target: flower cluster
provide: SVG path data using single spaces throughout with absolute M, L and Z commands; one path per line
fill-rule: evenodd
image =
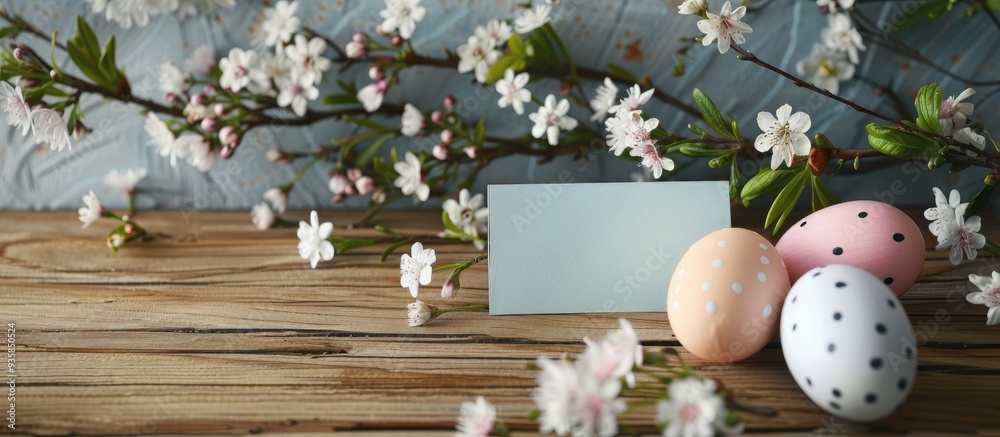
M 649 101 L 655 90 L 650 89 L 643 92 L 637 83 L 627 90 L 627 97 L 618 100 L 617 104 L 613 103 L 617 97 L 617 87 L 607 78 L 604 83 L 598 87 L 595 99 L 590 103 L 595 112 L 607 106 L 605 112 L 615 115 L 605 120 L 606 140 L 611 152 L 618 156 L 628 149 L 630 156 L 641 158 L 639 165 L 650 169 L 654 178 L 659 180 L 664 170 L 673 171 L 675 164 L 671 159 L 661 155 L 653 134 L 660 124 L 657 118 L 645 118 L 641 106 Z
M 29 129 L 33 133 L 36 144 L 47 143 L 52 150 L 60 151 L 67 147 L 71 147 L 71 143 L 65 122 L 59 112 L 40 106 L 33 109 L 25 100 L 21 86 L 13 87 L 8 82 L 3 82 L 2 87 L 3 106 L 8 124 L 21 130 L 22 136 L 27 136 Z
M 659 391 L 660 397 L 656 400 L 658 425 L 662 428 L 664 436 L 702 436 L 739 434 L 743 431 L 740 419 L 728 409 L 715 381 L 704 378 L 682 365 L 678 368 L 670 366 L 659 353 L 645 354 L 636 333 L 628 321 L 621 319 L 619 329 L 596 341 L 585 338 L 586 350 L 575 359 L 539 357 L 537 361 L 539 372 L 537 379 L 538 385 L 532 393 L 537 409 L 532 415 L 539 422 L 539 432 L 545 434 L 610 437 L 619 434 L 619 419 L 628 414 L 628 398 L 637 393 L 635 372 L 653 374 L 655 381 L 667 383 L 662 389 L 649 384 L 642 389 L 643 397 Z M 481 396 L 475 403 L 467 402 L 462 405 L 458 421 L 458 435 L 468 436 L 506 435 L 506 427 L 497 419 L 495 409 Z M 657 371 L 671 372 L 676 378 L 661 376 Z M 643 365 L 646 356 L 657 361 Z
M 121 191 L 127 198 L 129 208 L 128 213 L 120 216 L 104 207 L 96 193 L 92 189 L 82 197 L 83 207 L 78 209 L 78 217 L 84 230 L 102 218 L 113 219 L 118 225 L 109 232 L 106 242 L 110 250 L 116 252 L 127 242 L 139 239 L 145 235 L 145 230 L 134 221 L 133 199 L 140 181 L 144 179 L 147 173 L 146 168 L 138 168 L 123 171 L 113 170 L 105 176 L 104 183 L 108 188 Z
M 978 233 L 981 227 L 981 219 L 978 215 L 965 216 L 969 203 L 961 203 L 960 193 L 956 190 L 952 190 L 947 200 L 942 191 L 937 187 L 933 188 L 936 206 L 928 209 L 924 213 L 925 218 L 932 221 L 928 228 L 937 239 L 936 251 L 950 250 L 949 261 L 958 266 L 964 257 L 973 260 L 977 258 L 977 251 L 985 246 L 986 240 L 984 236 Z
M 855 65 L 859 63 L 859 51 L 865 51 L 866 47 L 859 32 L 853 25 L 848 13 L 853 6 L 855 0 L 817 0 L 817 5 L 827 14 L 827 27 L 822 29 L 820 33 L 822 44 L 815 44 L 809 57 L 800 61 L 796 66 L 797 72 L 815 85 L 832 93 L 837 94 L 839 90 L 839 83 L 852 79 L 855 73 Z
M 236 0 L 179 0 L 165 1 L 161 0 L 155 1 L 131 0 L 87 0 L 91 7 L 93 13 L 104 15 L 106 20 L 115 22 L 123 28 L 128 29 L 134 24 L 138 27 L 148 26 L 150 18 L 162 14 L 173 13 L 183 20 L 186 16 L 200 14 L 204 15 L 211 13 L 215 6 L 232 7 L 236 5 Z

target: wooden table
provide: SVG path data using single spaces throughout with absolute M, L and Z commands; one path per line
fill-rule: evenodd
M 534 407 L 530 397 L 537 373 L 525 367 L 538 356 L 581 352 L 583 336 L 599 336 L 616 327 L 619 314 L 557 315 L 489 317 L 480 313 L 451 313 L 422 328 L 407 327 L 405 306 L 412 299 L 399 285 L 398 255 L 379 263 L 380 246 L 343 254 L 313 270 L 297 255 L 294 229 L 255 231 L 246 212 L 169 211 L 143 214 L 137 218 L 152 233 L 152 240 L 112 255 L 103 244 L 108 222 L 81 230 L 75 212 L 0 212 L 0 323 L 17 323 L 17 432 L 32 434 L 141 434 L 300 432 L 347 431 L 372 434 L 451 435 L 460 403 L 482 394 L 497 405 L 501 418 L 522 435 L 538 431 L 525 415 Z M 831 435 L 859 429 L 890 433 L 901 431 L 996 432 L 1000 427 L 1000 327 L 985 326 L 985 308 L 964 303 L 968 274 L 1000 266 L 991 256 L 953 268 L 943 253 L 929 252 L 923 278 L 903 299 L 919 342 L 919 375 L 909 400 L 894 416 L 873 425 L 856 425 L 830 417 L 808 400 L 788 375 L 776 340 L 751 359 L 731 365 L 709 365 L 682 351 L 683 357 L 705 374 L 720 379 L 742 402 L 776 409 L 781 413 L 772 419 L 743 414 L 749 431 Z M 465 273 L 458 298 L 448 303 L 435 296 L 445 276 L 439 273 L 421 297 L 445 305 L 487 303 L 486 269 L 478 265 Z M 679 347 L 663 313 L 626 314 L 647 346 Z M 439 211 L 385 213 L 379 221 L 402 232 L 424 233 L 440 230 Z M 439 263 L 467 260 L 477 254 L 471 244 L 434 243 Z M 626 421 L 640 431 L 654 432 L 655 410 L 646 407 Z M 340 225 L 359 218 L 359 213 L 325 211 L 321 217 Z M 373 230 L 347 231 L 338 226 L 334 235 L 375 235 Z

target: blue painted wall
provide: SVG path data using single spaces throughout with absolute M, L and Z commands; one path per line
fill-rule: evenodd
M 102 179 L 109 170 L 146 166 L 151 174 L 140 186 L 152 195 L 139 197 L 138 207 L 214 209 L 244 208 L 261 201 L 261 192 L 294 176 L 295 167 L 267 163 L 262 152 L 272 147 L 303 151 L 346 132 L 347 125 L 328 121 L 309 128 L 259 129 L 249 134 L 233 160 L 217 163 L 210 173 L 203 174 L 183 163 L 174 169 L 149 146 L 138 109 L 90 97 L 84 100 L 85 121 L 96 132 L 61 154 L 37 147 L 4 124 L 0 129 L 0 209 L 77 208 L 84 192 L 92 188 L 111 206 L 122 206 L 123 197 L 104 188 Z M 812 133 L 823 132 L 839 147 L 867 147 L 864 125 L 873 120 L 795 87 L 771 73 L 737 60 L 732 53 L 721 56 L 714 47 L 692 49 L 685 76 L 676 78 L 670 75 L 679 38 L 698 35 L 694 18 L 676 15 L 676 1 L 578 1 L 564 0 L 556 9 L 555 25 L 570 43 L 579 64 L 598 67 L 614 61 L 637 73 L 648 73 L 660 88 L 687 101 L 694 86 L 705 90 L 723 110 L 739 118 L 745 136 L 756 135 L 755 113 L 789 103 L 812 114 Z M 182 22 L 172 15 L 158 16 L 147 27 L 123 30 L 88 11 L 83 1 L 2 1 L 9 10 L 23 14 L 46 30 L 60 29 L 63 36 L 73 33 L 76 14 L 86 15 L 102 40 L 115 31 L 119 38 L 118 54 L 137 95 L 160 99 L 155 73 L 166 59 L 180 64 L 194 47 L 206 43 L 222 54 L 232 47 L 248 47 L 254 20 L 265 6 L 262 1 L 250 0 L 212 16 L 189 18 Z M 970 18 L 954 14 L 901 37 L 954 72 L 981 80 L 999 80 L 1000 31 L 982 15 Z M 745 47 L 787 70 L 794 70 L 796 62 L 808 55 L 825 22 L 812 1 L 772 0 L 764 11 L 745 18 L 754 29 Z M 966 200 L 978 189 L 985 171 L 970 170 L 957 177 L 944 171 L 926 172 L 919 163 L 877 171 L 862 178 L 844 170 L 844 177 L 828 178 L 845 199 L 878 198 L 904 205 L 929 205 L 931 185 L 960 188 Z M 390 91 L 388 101 L 409 101 L 423 108 L 439 106 L 443 94 L 454 93 L 495 132 L 526 132 L 532 126 L 527 118 L 496 107 L 496 93 L 473 86 L 471 76 L 424 67 L 407 73 L 401 86 Z M 512 17 L 516 1 L 424 0 L 429 16 L 419 25 L 412 41 L 418 52 L 436 56 L 462 43 L 476 25 L 494 17 Z M 554 180 L 561 170 L 571 169 L 575 181 L 625 181 L 637 169 L 633 163 L 602 155 L 583 170 L 566 159 L 539 166 L 532 159 L 516 157 L 502 160 L 483 172 L 476 189 L 485 193 L 485 183 Z M 921 84 L 940 82 L 946 94 L 958 94 L 966 85 L 870 44 L 858 68 L 858 77 L 883 84 L 891 82 L 908 103 Z M 383 2 L 342 0 L 337 2 L 303 1 L 304 23 L 344 43 L 355 31 L 373 29 Z M 291 196 L 291 207 L 330 207 L 326 168 L 318 166 L 310 171 Z M 841 95 L 895 116 L 891 100 L 877 96 L 863 79 L 842 84 Z M 977 119 L 994 128 L 998 122 L 995 88 L 982 87 L 975 98 Z M 673 178 L 688 180 L 725 178 L 727 174 L 707 169 L 707 162 L 681 159 Z M 669 129 L 681 132 L 691 117 L 657 102 L 647 108 Z M 864 2 L 861 7 L 872 17 L 888 21 L 915 2 Z M 558 85 L 550 80 L 535 84 L 534 94 L 555 93 Z M 639 45 L 642 59 L 625 59 L 628 44 Z M 366 69 L 358 68 L 345 74 L 365 82 Z M 399 140 L 394 144 L 401 149 L 418 146 L 414 141 Z M 585 121 L 590 113 L 577 107 L 572 114 Z M 34 45 L 47 51 L 47 43 L 33 40 Z M 61 65 L 68 65 L 64 56 L 56 56 Z M 709 0 L 717 10 L 721 1 Z

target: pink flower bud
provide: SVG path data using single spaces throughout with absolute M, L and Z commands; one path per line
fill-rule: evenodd
M 449 129 L 444 129 L 440 134 L 440 139 L 445 145 L 449 144 L 452 142 L 454 133 Z
M 192 96 L 191 99 L 190 103 L 193 105 L 199 106 L 203 106 L 205 103 L 207 98 L 205 94 L 197 93 Z
M 431 117 L 432 122 L 438 124 L 441 122 L 443 117 L 441 112 L 437 110 L 436 110 L 432 112 Z
M 170 93 L 166 95 L 166 100 L 169 105 L 172 106 L 176 105 L 178 102 L 178 97 L 176 94 Z
M 37 81 L 36 80 L 21 76 L 17 81 L 16 85 L 21 87 L 25 89 L 27 88 L 31 88 L 37 85 Z
M 125 224 L 123 229 L 126 234 L 132 234 L 134 231 L 134 226 L 131 224 L 127 224 L 129 223 Z
M 348 58 L 353 59 L 359 59 L 363 57 L 367 54 L 367 46 L 362 42 L 352 41 L 347 43 L 345 47 L 345 53 Z
M 353 35 L 352 40 L 353 41 L 359 43 L 364 43 L 365 39 L 365 34 L 361 32 L 358 32 Z
M 217 91 L 217 87 L 215 84 L 209 83 L 204 87 L 203 92 L 203 93 L 207 95 L 212 95 L 216 93 Z
M 16 59 L 21 61 L 25 61 L 25 59 L 27 56 L 27 51 L 21 47 L 19 46 L 14 49 L 13 54 Z
M 221 104 L 215 104 L 213 107 L 213 111 L 217 117 L 222 118 L 224 118 L 226 111 L 225 112 L 225 107 L 224 105 L 220 103 Z
M 376 81 L 380 81 L 384 76 L 382 70 L 377 66 L 372 66 L 369 70 L 369 76 L 371 80 Z
M 432 156 L 439 160 L 446 160 L 450 153 L 450 149 L 446 145 L 442 144 L 436 144 L 432 150 Z
M 444 99 L 444 104 L 446 112 L 452 112 L 456 103 L 456 102 L 455 98 L 451 95 L 447 95 Z
M 223 153 L 225 152 L 225 148 L 234 149 L 239 145 L 241 138 L 238 129 L 234 126 L 225 126 L 220 129 L 219 136 L 220 142 L 224 147 Z M 232 150 L 228 151 L 231 155 Z M 223 159 L 228 158 L 225 155 Z
M 336 195 L 340 194 L 344 194 L 346 190 L 350 185 L 350 183 L 343 173 L 336 173 L 331 176 L 329 182 L 328 187 L 331 192 Z
M 373 178 L 368 176 L 362 176 L 356 180 L 355 184 L 358 194 L 365 195 L 371 192 L 375 189 L 375 182 Z
M 398 47 L 402 44 L 403 40 L 401 36 L 397 35 L 394 35 L 391 39 L 391 44 L 394 46 Z
M 469 158 L 474 159 L 478 156 L 478 150 L 476 146 L 467 146 L 463 148 L 464 153 L 469 157 Z
M 348 196 L 352 196 L 358 193 L 353 185 L 348 185 L 345 189 L 344 194 Z
M 200 125 L 202 130 L 206 132 L 214 132 L 217 127 L 217 123 L 218 123 L 216 118 L 212 117 L 213 118 L 206 118 L 201 121 Z
M 460 284 L 459 277 L 455 275 L 455 279 L 447 281 L 445 285 L 442 287 L 441 296 L 443 298 L 454 298 L 460 289 Z
M 226 145 L 223 145 L 222 149 L 220 151 L 220 158 L 224 160 L 226 160 L 230 158 L 235 150 L 235 147 L 230 146 Z
M 346 175 L 347 173 L 347 178 L 352 182 L 356 182 L 363 174 L 362 175 L 362 170 L 358 168 L 352 168 L 348 170 L 347 169 Z

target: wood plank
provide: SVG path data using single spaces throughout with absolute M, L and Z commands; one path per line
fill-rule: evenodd
M 584 336 L 600 336 L 617 325 L 617 317 L 629 317 L 647 347 L 679 347 L 662 313 L 516 316 L 490 317 L 480 314 L 450 314 L 425 327 L 407 328 L 404 314 L 410 295 L 398 285 L 397 262 L 378 262 L 379 246 L 341 255 L 313 271 L 296 255 L 294 230 L 254 231 L 244 212 L 160 212 L 141 221 L 154 232 L 153 240 L 110 255 L 98 230 L 80 230 L 71 212 L 0 212 L 0 321 L 18 323 L 18 424 L 21 431 L 34 434 L 173 434 L 357 432 L 361 435 L 450 435 L 460 403 L 483 394 L 498 406 L 502 419 L 530 436 L 536 425 L 526 419 L 536 372 L 526 368 L 537 356 L 580 353 Z M 985 322 L 985 308 L 964 303 L 968 273 L 981 273 L 997 263 L 991 257 L 952 267 L 944 254 L 930 252 L 921 280 L 902 300 L 918 335 L 919 373 L 911 398 L 896 415 L 872 425 L 851 424 L 831 417 L 809 402 L 785 370 L 777 338 L 750 360 L 726 365 L 704 363 L 682 350 L 682 356 L 705 374 L 719 379 L 744 403 L 778 409 L 779 417 L 765 418 L 744 414 L 750 432 L 807 433 L 940 431 L 984 434 L 1000 429 L 1000 337 Z M 458 298 L 449 302 L 434 297 L 444 278 L 437 277 L 420 295 L 431 303 L 449 305 L 487 303 L 485 267 L 468 270 Z M 437 212 L 388 212 L 386 222 L 402 232 L 426 234 L 439 230 Z M 471 244 L 434 243 L 441 263 L 465 260 L 477 255 Z M 641 432 L 655 433 L 653 408 L 643 408 L 626 421 Z M 358 212 L 324 212 L 341 224 L 358 219 Z M 337 235 L 377 236 L 371 229 L 347 230 L 338 225 Z

